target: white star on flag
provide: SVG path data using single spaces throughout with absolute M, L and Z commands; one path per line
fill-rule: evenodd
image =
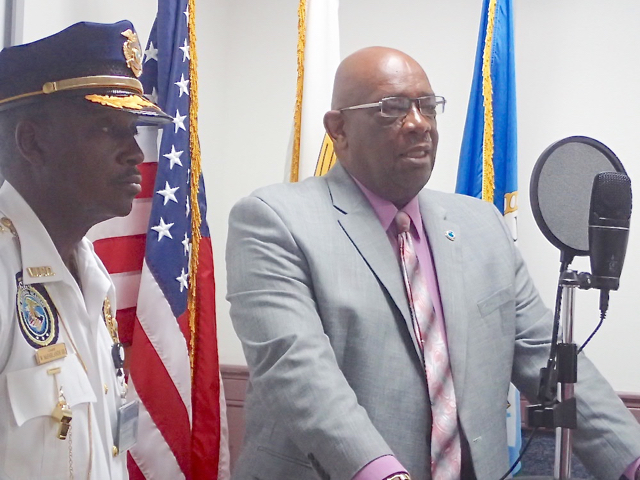
M 186 217 L 188 217 L 190 213 L 190 200 L 188 196 L 186 198 Z
M 150 228 L 158 233 L 158 242 L 165 236 L 171 239 L 173 239 L 172 235 L 171 235 L 169 229 L 175 224 L 173 223 L 166 224 L 161 216 L 160 221 L 160 223 L 156 226 Z
M 175 192 L 181 187 L 177 187 L 171 188 L 167 180 L 165 182 L 166 185 L 164 190 L 159 190 L 155 193 L 162 195 L 164 198 L 164 205 L 168 204 L 169 199 L 176 203 L 178 203 L 178 201 L 175 195 Z
M 158 60 L 157 56 L 158 52 L 158 48 L 154 48 L 153 42 L 150 42 L 148 47 L 146 51 L 144 52 L 145 58 L 144 63 L 145 63 L 152 59 L 156 61 Z
M 184 62 L 188 59 L 190 60 L 189 50 L 189 46 L 187 43 L 187 39 L 185 38 L 183 46 L 178 48 L 183 51 L 183 62 Z
M 184 255 L 188 255 L 190 251 L 190 242 L 188 237 L 186 233 L 184 235 L 185 239 L 181 242 L 183 244 L 184 248 Z
M 175 132 L 173 133 L 177 133 L 179 129 L 186 130 L 184 123 L 185 118 L 186 120 L 186 114 L 185 116 L 181 116 L 179 110 L 176 110 L 176 117 L 173 118 L 173 122 L 175 125 Z
M 182 290 L 188 288 L 188 273 L 185 273 L 184 268 L 182 268 L 182 271 L 180 276 L 176 278 L 180 285 L 180 292 L 184 291 Z
M 187 4 L 187 7 L 185 11 L 183 13 L 185 16 L 188 24 L 189 18 L 189 8 Z
M 175 149 L 175 145 L 172 145 L 171 153 L 162 155 L 168 159 L 169 159 L 170 163 L 170 170 L 172 170 L 174 165 L 177 164 L 183 167 L 180 157 L 183 153 L 183 151 L 176 151 Z
M 183 93 L 189 95 L 188 87 L 189 81 L 189 80 L 184 78 L 184 74 L 181 74 L 181 80 L 175 83 L 179 88 L 179 97 L 181 97 Z

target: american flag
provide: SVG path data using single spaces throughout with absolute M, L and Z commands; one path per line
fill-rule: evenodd
M 128 466 L 131 479 L 187 479 L 218 478 L 221 430 L 227 422 L 221 421 L 221 386 L 217 351 L 213 265 L 211 242 L 206 220 L 205 192 L 200 169 L 200 154 L 197 133 L 197 88 L 194 21 L 194 0 L 159 0 L 157 16 L 145 51 L 142 80 L 146 94 L 174 119 L 159 132 L 156 127 L 143 127 L 138 141 L 145 152 L 145 162 L 140 167 L 143 177 L 142 191 L 135 200 L 132 213 L 124 219 L 114 219 L 99 225 L 90 232 L 96 251 L 112 275 L 117 288 L 118 308 L 117 315 L 122 342 L 130 345 L 127 352 L 130 393 L 141 400 L 138 441 L 129 453 Z

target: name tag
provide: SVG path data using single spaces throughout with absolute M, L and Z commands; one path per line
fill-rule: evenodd
M 118 408 L 117 426 L 114 441 L 114 447 L 113 451 L 115 456 L 123 453 L 130 449 L 137 441 L 139 410 L 139 403 L 137 399 L 126 404 Z
M 67 351 L 66 346 L 63 342 L 59 344 L 55 344 L 45 347 L 38 349 L 35 356 L 37 365 L 41 365 L 63 358 L 67 356 Z
M 37 278 L 54 276 L 55 274 L 50 266 L 41 266 L 39 267 L 27 267 L 27 271 L 30 276 L 34 278 Z

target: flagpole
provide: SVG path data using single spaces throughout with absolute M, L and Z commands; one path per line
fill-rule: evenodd
M 4 28 L 3 43 L 2 47 L 4 48 L 22 43 L 23 36 L 24 12 L 24 0 L 5 0 L 4 13 Z M 4 182 L 4 178 L 0 172 L 0 187 Z
M 5 0 L 4 32 L 3 47 L 7 47 L 20 44 L 23 42 L 24 13 L 24 0 Z

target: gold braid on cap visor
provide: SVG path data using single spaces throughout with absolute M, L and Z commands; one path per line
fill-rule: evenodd
M 143 95 L 143 88 L 141 82 L 133 78 L 117 76 L 86 76 L 45 83 L 40 91 L 26 93 L 0 100 L 0 105 L 13 101 L 38 95 L 47 94 L 64 91 L 91 88 L 122 88 L 128 90 L 133 90 L 136 94 Z
M 125 97 L 92 94 L 85 96 L 85 99 L 95 103 L 119 109 L 125 108 L 135 110 L 141 110 L 146 107 L 158 110 L 157 106 L 151 102 L 136 94 L 129 95 Z

